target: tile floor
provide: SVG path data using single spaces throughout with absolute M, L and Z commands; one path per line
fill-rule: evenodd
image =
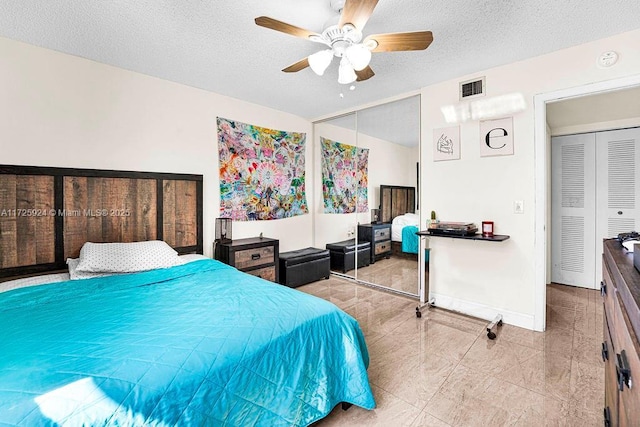
M 552 284 L 547 289 L 547 332 L 541 333 L 506 325 L 496 329 L 498 337 L 493 342 L 487 339 L 484 321 L 436 308 L 424 311 L 421 319 L 415 317 L 415 300 L 365 287 L 342 279 L 332 278 L 297 288 L 330 301 L 357 319 L 366 337 L 371 359 L 369 370 L 370 381 L 377 403 L 376 410 L 367 411 L 355 406 L 346 411 L 337 408 L 316 426 L 537 426 L 602 426 L 602 409 L 604 398 L 604 366 L 599 356 L 602 333 L 603 312 L 599 292 Z
M 357 269 L 357 275 L 358 279 L 394 289 L 418 295 L 418 260 L 395 257 L 389 259 L 381 259 L 370 265 Z M 351 276 L 354 272 L 348 272 Z

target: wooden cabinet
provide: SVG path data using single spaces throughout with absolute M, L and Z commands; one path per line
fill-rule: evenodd
M 215 247 L 215 259 L 235 267 L 239 270 L 277 283 L 279 278 L 278 270 L 279 258 L 279 241 L 275 239 L 259 237 L 255 238 L 235 239 L 228 243 L 217 243 Z
M 640 418 L 640 344 L 638 340 L 640 333 L 640 273 L 633 266 L 633 254 L 628 253 L 617 240 L 609 240 L 604 242 L 603 271 L 603 278 L 601 286 L 604 308 L 604 340 L 602 346 L 602 356 L 605 363 L 605 397 L 604 408 L 605 426 L 635 426 Z
M 389 258 L 391 254 L 391 224 L 385 223 L 380 224 L 358 224 L 358 238 L 359 242 L 370 242 L 371 246 L 370 254 L 371 258 L 370 262 L 373 264 L 375 260 L 384 257 Z

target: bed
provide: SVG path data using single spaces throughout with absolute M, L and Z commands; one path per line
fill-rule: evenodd
M 415 210 L 415 187 L 398 186 L 390 185 L 380 185 L 380 218 L 383 223 L 391 223 L 392 245 L 392 254 L 395 256 L 412 257 L 418 253 L 418 240 L 415 232 L 419 230 L 419 216 Z
M 307 425 L 327 415 L 341 401 L 371 410 L 375 405 L 366 371 L 369 358 L 363 334 L 355 320 L 327 301 L 248 275 L 217 261 L 191 255 L 193 259 L 162 268 L 69 281 L 64 272 L 4 283 L 6 291 L 0 293 L 0 339 L 4 346 L 0 358 L 0 424 L 15 425 Z M 157 238 L 158 230 L 173 238 L 175 252 L 201 252 L 201 177 L 162 174 L 148 187 L 157 190 L 154 204 L 143 190 L 119 199 L 120 208 L 126 209 L 129 204 L 146 197 L 146 214 L 134 222 L 140 225 L 154 223 L 144 231 Z M 41 253 L 30 261 L 5 255 L 15 239 L 15 248 L 26 247 L 19 231 L 0 236 L 0 248 L 4 249 L 0 274 L 59 270 L 58 256 L 66 253 L 82 262 L 87 233 L 99 233 L 86 217 L 80 225 L 53 217 L 53 243 L 45 242 L 41 232 L 35 244 Z M 13 171 L 13 177 L 0 176 L 0 188 L 7 203 L 17 193 L 16 199 L 28 199 L 30 180 L 22 180 L 20 170 L 0 167 L 0 172 Z M 63 206 L 73 194 L 74 199 L 92 200 L 93 189 L 79 183 L 52 197 L 54 205 Z M 53 191 L 79 170 L 28 170 L 44 177 L 54 174 Z M 139 241 L 137 227 L 131 224 L 119 240 Z M 111 241 L 127 227 L 104 228 L 104 240 Z M 140 180 L 157 178 L 137 175 L 129 178 L 128 188 L 141 188 Z M 39 193 L 35 201 L 50 199 Z M 72 234 L 68 224 L 77 225 Z M 21 185 L 20 191 L 6 191 Z M 122 178 L 110 176 L 118 184 Z M 52 247 L 52 257 L 44 250 Z
M 392 242 L 398 242 L 401 246 L 401 252 L 409 254 L 418 254 L 418 238 L 416 234 L 419 230 L 419 214 L 407 213 L 405 214 L 396 216 L 392 221 Z

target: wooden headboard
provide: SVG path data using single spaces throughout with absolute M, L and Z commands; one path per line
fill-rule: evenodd
M 411 187 L 387 185 L 380 185 L 380 220 L 384 223 L 390 223 L 396 216 L 405 214 L 406 213 L 415 213 L 415 196 L 416 194 L 415 187 Z
M 66 258 L 77 258 L 84 242 L 130 242 L 152 240 L 164 240 L 180 253 L 203 253 L 203 175 L 40 167 L 0 165 L 0 277 L 6 277 L 66 269 Z

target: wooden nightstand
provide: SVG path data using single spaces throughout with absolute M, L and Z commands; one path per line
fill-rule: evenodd
M 227 243 L 216 243 L 215 248 L 215 259 L 235 267 L 239 270 L 262 278 L 270 281 L 278 283 L 279 277 L 278 267 L 279 261 L 279 240 L 262 237 L 237 239 Z
M 392 251 L 391 242 L 391 224 L 387 223 L 382 223 L 378 224 L 358 224 L 358 238 L 359 242 L 371 242 L 371 261 L 372 265 L 376 259 L 380 259 L 382 257 L 389 259 Z

